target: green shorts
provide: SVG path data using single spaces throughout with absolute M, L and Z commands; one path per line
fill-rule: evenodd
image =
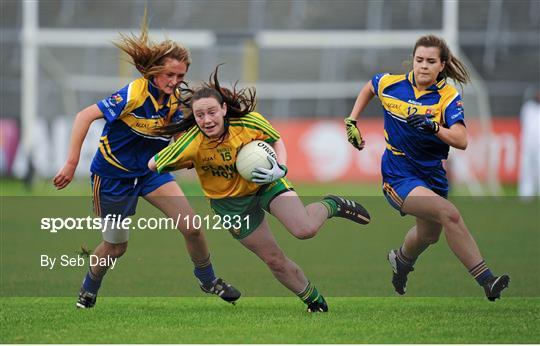
M 258 228 L 264 219 L 265 211 L 269 212 L 269 205 L 274 198 L 283 193 L 289 191 L 294 190 L 289 180 L 285 178 L 281 179 L 261 187 L 256 194 L 242 197 L 234 197 L 219 199 L 211 199 L 210 204 L 215 214 L 221 216 L 222 227 L 227 228 L 234 238 L 239 240 L 245 238 Z

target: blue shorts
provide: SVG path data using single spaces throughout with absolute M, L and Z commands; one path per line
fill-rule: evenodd
M 421 169 L 404 156 L 396 155 L 386 150 L 382 158 L 381 171 L 383 179 L 383 184 L 382 186 L 384 195 L 389 203 L 403 215 L 405 215 L 401 210 L 404 201 L 411 191 L 418 186 L 422 186 L 431 190 L 442 197 L 447 198 L 449 188 L 445 170 L 441 164 L 437 166 Z
M 169 173 L 164 173 L 150 172 L 146 175 L 134 178 L 111 178 L 101 177 L 93 172 L 91 176 L 91 182 L 93 193 L 93 206 L 94 212 L 97 216 L 104 217 L 109 214 L 113 214 L 117 216 L 127 217 L 135 214 L 137 204 L 139 196 L 145 196 L 163 185 L 174 180 L 174 176 Z

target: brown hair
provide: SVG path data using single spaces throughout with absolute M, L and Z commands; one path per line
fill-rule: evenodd
M 131 62 L 141 74 L 144 78 L 149 79 L 158 74 L 164 71 L 165 60 L 169 58 L 177 60 L 186 64 L 188 68 L 191 63 L 191 56 L 189 50 L 181 44 L 171 40 L 167 40 L 157 43 L 151 41 L 148 36 L 147 12 L 145 7 L 145 10 L 141 25 L 141 31 L 139 37 L 132 33 L 128 35 L 120 33 L 121 39 L 117 42 L 112 43 L 131 57 Z
M 187 107 L 183 120 L 177 123 L 167 125 L 157 130 L 158 133 L 164 135 L 174 135 L 185 131 L 197 125 L 192 110 L 193 103 L 198 100 L 204 98 L 214 98 L 221 106 L 224 102 L 227 106 L 227 113 L 225 117 L 225 121 L 231 118 L 240 118 L 254 111 L 256 106 L 256 88 L 245 88 L 237 89 L 237 83 L 236 81 L 231 89 L 222 87 L 218 78 L 218 72 L 220 65 L 218 65 L 210 76 L 208 82 L 203 82 L 202 85 L 194 90 L 183 88 L 176 91 L 178 99 L 181 99 L 183 104 Z
M 470 81 L 470 76 L 465 66 L 457 57 L 453 55 L 444 39 L 441 38 L 434 35 L 427 35 L 419 38 L 416 42 L 413 51 L 413 57 L 418 47 L 435 47 L 439 48 L 441 62 L 446 63 L 443 71 L 439 74 L 438 79 L 445 78 L 450 78 L 461 84 L 465 84 Z

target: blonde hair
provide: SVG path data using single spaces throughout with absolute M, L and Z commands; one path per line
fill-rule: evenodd
M 179 43 L 168 39 L 158 43 L 153 42 L 149 39 L 148 35 L 147 12 L 146 7 L 141 25 L 141 31 L 139 37 L 132 33 L 128 35 L 120 33 L 121 39 L 117 42 L 112 43 L 131 57 L 131 62 L 141 74 L 144 78 L 149 79 L 158 74 L 164 71 L 164 65 L 167 58 L 174 59 L 185 63 L 188 68 L 191 63 L 191 55 L 189 50 Z
M 439 48 L 441 62 L 446 63 L 443 71 L 439 74 L 438 78 L 450 78 L 461 84 L 465 84 L 470 81 L 470 76 L 465 65 L 455 56 L 453 55 L 444 39 L 441 38 L 434 35 L 427 35 L 421 37 L 417 40 L 413 50 L 413 57 L 418 47 L 435 47 Z

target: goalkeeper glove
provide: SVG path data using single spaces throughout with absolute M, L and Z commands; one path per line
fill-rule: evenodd
M 357 127 L 356 125 L 357 121 L 350 118 L 346 118 L 344 121 L 346 125 L 347 135 L 349 143 L 351 143 L 356 149 L 361 150 L 365 147 L 365 142 L 362 138 L 360 132 Z
M 412 115 L 407 118 L 407 123 L 411 126 L 423 132 L 434 134 L 438 133 L 440 129 L 439 124 L 430 119 L 434 116 L 430 114 L 418 114 L 416 115 Z
M 252 174 L 253 178 L 252 177 L 252 182 L 259 184 L 267 184 L 275 181 L 279 179 L 284 177 L 287 173 L 287 169 L 285 165 L 278 164 L 275 158 L 269 155 L 267 158 L 272 165 L 270 169 L 267 169 L 262 167 L 258 167 L 253 170 Z

